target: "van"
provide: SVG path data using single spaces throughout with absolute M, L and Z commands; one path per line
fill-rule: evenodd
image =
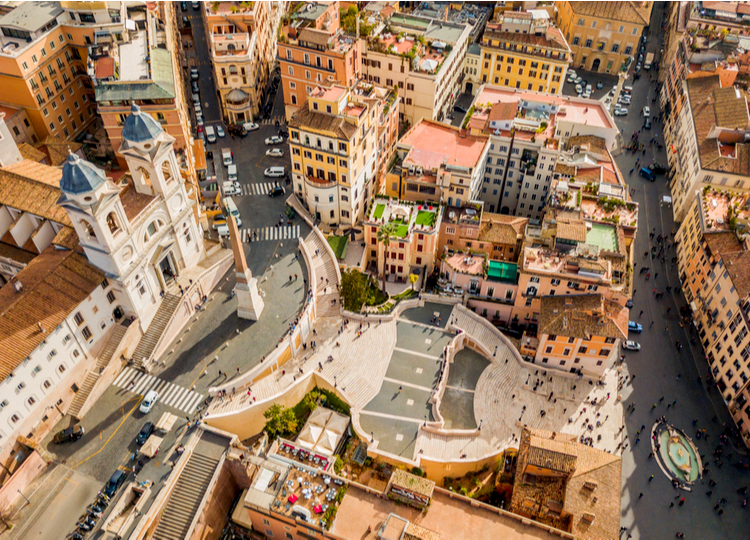
M 240 218 L 240 214 L 232 198 L 228 197 L 224 199 L 225 208 L 228 214 L 235 216 L 236 218 Z
M 237 181 L 238 177 L 237 176 L 237 166 L 234 164 L 232 164 L 228 166 L 228 177 L 229 181 L 233 182 Z
M 206 136 L 209 143 L 215 143 L 217 139 L 214 127 L 212 126 L 206 126 L 205 129 Z
M 227 167 L 232 164 L 233 160 L 233 156 L 231 151 L 229 148 L 226 148 L 222 149 L 222 159 L 223 165 Z
M 240 187 L 237 183 L 231 182 L 224 182 L 222 188 L 223 186 L 223 192 L 225 197 L 236 196 L 243 195 Z
M 652 182 L 655 181 L 655 174 L 647 167 L 642 167 L 639 172 L 639 175 L 647 179 Z
M 220 237 L 229 237 L 230 235 L 229 229 L 227 225 L 221 225 L 216 229 L 219 236 Z
M 622 91 L 628 94 L 632 94 L 633 90 L 633 87 L 628 85 L 627 86 L 623 86 Z
M 149 390 L 141 403 L 139 408 L 140 412 L 146 414 L 150 412 L 157 401 L 159 397 L 158 393 L 154 390 Z
M 281 167 L 277 166 L 278 167 L 270 167 L 264 170 L 264 176 L 269 177 L 277 178 L 285 176 L 286 172 L 285 171 L 285 167 Z

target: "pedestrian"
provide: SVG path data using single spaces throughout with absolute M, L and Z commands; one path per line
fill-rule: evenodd
M 651 474 L 649 479 L 648 482 L 650 482 L 654 479 L 654 475 L 652 474 Z
M 644 495 L 642 492 L 640 492 L 639 497 L 640 500 Z

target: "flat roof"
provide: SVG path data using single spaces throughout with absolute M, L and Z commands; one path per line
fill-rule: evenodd
M 447 125 L 423 119 L 419 123 L 413 126 L 398 143 L 413 147 L 404 162 L 407 167 L 412 164 L 430 170 L 434 170 L 444 165 L 452 165 L 470 168 L 478 166 L 480 158 L 488 142 L 488 138 L 469 135 L 461 136 L 459 130 Z
M 43 27 L 63 12 L 60 2 L 50 2 L 24 2 L 19 6 L 14 9 L 0 19 L 0 27 L 11 27 L 28 31 L 33 32 Z
M 558 112 L 555 118 L 555 122 L 566 121 L 596 127 L 612 129 L 617 129 L 616 125 L 609 119 L 602 103 L 596 100 L 588 100 L 581 98 L 559 95 L 553 95 L 525 90 L 503 88 L 484 84 L 472 103 L 509 103 L 516 104 L 522 100 L 539 103 L 556 104 L 565 108 L 564 112 Z
M 517 264 L 513 263 L 491 260 L 489 262 L 487 276 L 491 281 L 497 281 L 515 283 L 517 274 Z

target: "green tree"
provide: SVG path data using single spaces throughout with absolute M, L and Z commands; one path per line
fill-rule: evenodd
M 377 239 L 384 247 L 384 266 L 382 286 L 382 291 L 386 294 L 386 281 L 388 269 L 388 249 L 392 238 L 396 236 L 396 225 L 393 223 L 387 223 L 380 227 L 377 233 Z
M 355 269 L 348 269 L 342 272 L 340 291 L 344 308 L 350 311 L 359 312 L 368 295 L 368 276 Z
M 274 440 L 278 437 L 296 432 L 298 421 L 293 410 L 278 404 L 272 404 L 263 414 L 267 421 L 264 428 L 270 439 Z
M 420 277 L 416 274 L 410 274 L 409 279 L 412 286 L 412 291 L 414 290 L 414 286 L 418 280 L 419 278 Z

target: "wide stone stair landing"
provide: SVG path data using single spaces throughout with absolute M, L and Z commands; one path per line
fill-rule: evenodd
M 137 368 L 148 370 L 149 362 L 154 351 L 168 323 L 169 323 L 181 300 L 180 297 L 171 293 L 165 293 L 161 303 L 156 314 L 152 320 L 146 332 L 142 337 L 132 356 L 133 363 Z
M 153 540 L 184 540 L 194 519 L 198 512 L 204 496 L 214 474 L 224 449 L 215 443 L 204 440 L 206 433 L 199 441 L 183 470 L 165 506 L 158 524 L 153 536 Z
M 331 257 L 325 242 L 314 230 L 305 240 L 308 250 L 311 255 L 317 282 L 317 317 L 331 317 L 340 315 L 340 299 L 337 287 L 339 283 L 338 276 L 336 270 L 337 261 Z M 316 256 L 316 249 L 318 253 Z
M 104 349 L 100 353 L 93 369 L 88 372 L 80 388 L 67 412 L 72 416 L 79 419 L 79 415 L 86 402 L 87 399 L 100 377 L 100 373 L 106 369 L 128 328 L 126 324 L 118 324 L 113 330 Z

